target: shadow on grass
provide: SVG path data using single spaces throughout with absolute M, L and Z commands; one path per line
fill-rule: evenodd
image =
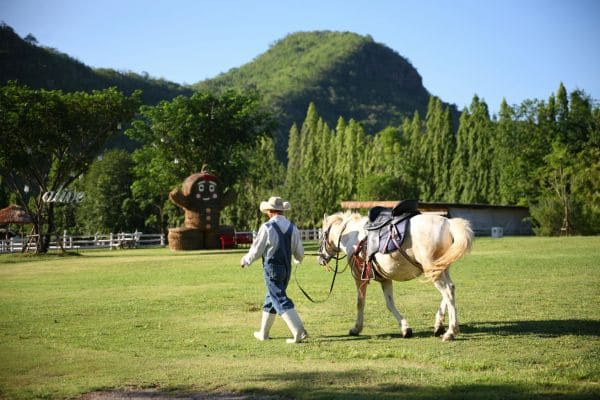
M 568 335 L 600 337 L 600 320 L 578 320 L 571 319 L 565 320 L 511 321 L 495 321 L 466 323 L 460 325 L 460 332 L 458 336 L 455 340 L 469 340 L 469 335 L 486 334 L 486 335 L 493 334 L 502 336 L 517 335 L 536 335 L 542 337 L 558 337 Z M 390 339 L 407 340 L 412 339 L 404 339 L 398 331 L 397 333 L 392 333 L 372 335 L 364 334 L 357 336 L 344 335 L 316 336 L 312 337 L 310 341 L 323 342 L 363 340 L 375 339 L 380 340 Z M 412 338 L 429 338 L 434 336 L 432 330 L 418 330 L 413 332 Z
M 598 398 L 600 390 L 594 389 L 585 390 L 577 386 L 544 385 L 478 384 L 453 385 L 449 386 L 388 384 L 384 383 L 376 384 L 371 381 L 379 379 L 386 379 L 384 375 L 378 374 L 372 370 L 357 370 L 341 372 L 299 372 L 262 375 L 257 378 L 257 384 L 264 385 L 270 381 L 274 381 L 283 388 L 276 391 L 260 391 L 264 395 L 286 398 L 321 399 L 461 399 L 569 399 L 578 400 Z M 259 395 L 259 391 L 248 391 L 255 395 Z
M 408 338 L 404 338 L 401 333 L 388 333 L 372 335 L 366 334 L 360 334 L 359 336 L 355 336 L 347 334 L 343 335 L 342 334 L 338 335 L 321 336 L 311 337 L 312 341 L 324 342 L 337 341 L 369 340 L 371 339 L 378 340 L 388 340 L 392 339 L 396 340 L 410 340 L 414 338 L 425 338 L 434 337 L 433 332 L 425 331 L 418 331 L 413 333 L 412 337 Z
M 315 336 L 310 338 L 311 342 L 347 342 L 354 341 L 367 340 L 371 339 L 371 336 L 365 335 L 356 336 L 344 335 L 330 335 L 326 336 Z
M 476 322 L 460 325 L 461 333 L 470 334 L 483 333 L 501 335 L 538 335 L 544 337 L 555 337 L 567 335 L 588 336 L 600 336 L 600 320 L 586 320 L 569 319 L 565 320 L 514 321 L 500 321 Z
M 434 400 L 443 399 L 496 399 L 509 400 L 532 399 L 557 400 L 578 400 L 597 399 L 600 391 L 594 388 L 587 389 L 576 386 L 552 385 L 471 384 L 444 386 L 390 384 L 386 383 L 374 384 L 372 380 L 382 376 L 371 370 L 358 370 L 339 372 L 299 372 L 259 375 L 252 388 L 235 393 L 211 392 L 197 391 L 190 387 L 176 387 L 141 389 L 132 388 L 100 391 L 87 393 L 76 398 L 80 400 L 152 399 L 157 400 L 233 400 L 336 399 L 379 399 L 383 400 L 400 399 Z M 269 389 L 270 382 L 275 382 L 279 389 Z

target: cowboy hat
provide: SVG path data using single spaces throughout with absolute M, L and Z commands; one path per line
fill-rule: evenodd
M 288 201 L 284 201 L 279 197 L 274 196 L 270 197 L 268 201 L 262 201 L 260 205 L 260 211 L 264 213 L 268 210 L 272 210 L 283 211 L 291 209 L 291 205 Z

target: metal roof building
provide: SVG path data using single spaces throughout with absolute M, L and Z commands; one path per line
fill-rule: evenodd
M 474 233 L 478 236 L 529 235 L 533 234 L 531 223 L 529 219 L 529 208 L 520 206 L 508 206 L 476 204 L 436 203 L 419 202 L 418 210 L 424 213 L 433 213 L 451 218 L 458 217 L 466 219 L 471 223 Z M 343 201 L 340 206 L 344 209 L 350 209 L 354 210 L 367 209 L 377 206 L 389 207 L 390 208 L 396 205 L 398 201 Z

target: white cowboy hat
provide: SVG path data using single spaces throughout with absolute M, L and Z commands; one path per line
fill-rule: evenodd
M 291 205 L 288 201 L 284 201 L 279 197 L 274 196 L 270 197 L 268 201 L 262 201 L 260 205 L 260 211 L 264 213 L 268 210 L 272 210 L 283 211 L 291 209 Z

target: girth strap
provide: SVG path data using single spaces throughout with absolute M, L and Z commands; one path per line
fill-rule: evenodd
M 378 271 L 381 267 L 376 260 L 374 253 L 371 257 L 367 256 L 367 238 L 365 238 L 360 241 L 352 255 L 353 263 L 355 267 L 355 271 L 353 268 L 353 274 L 357 280 L 358 279 L 369 282 L 373 279 L 383 279 L 383 275 Z M 400 247 L 397 251 L 412 265 L 422 272 L 424 271 L 422 265 L 417 262 L 410 257 L 403 248 Z

